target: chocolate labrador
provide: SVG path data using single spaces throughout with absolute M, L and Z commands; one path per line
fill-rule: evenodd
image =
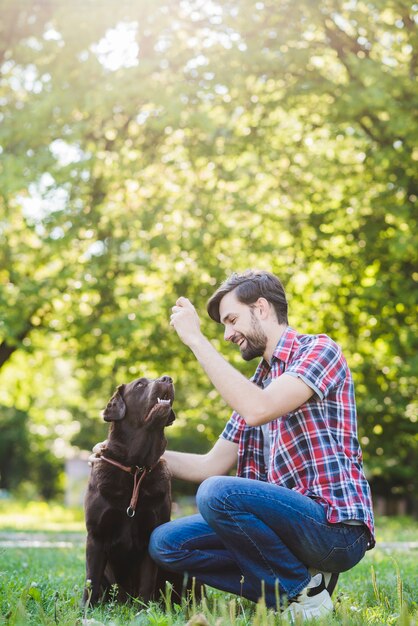
M 179 593 L 179 580 L 173 580 L 171 575 L 160 572 L 148 553 L 149 537 L 154 528 L 170 520 L 171 504 L 170 476 L 166 463 L 160 458 L 166 447 L 164 428 L 172 423 L 175 417 L 172 407 L 174 396 L 174 387 L 171 377 L 165 376 L 155 380 L 141 378 L 119 386 L 103 411 L 104 420 L 110 422 L 107 445 L 98 454 L 99 458 L 93 465 L 85 499 L 85 515 L 88 534 L 86 549 L 86 577 L 89 582 L 84 591 L 83 603 L 95 604 L 101 597 L 107 598 L 112 585 L 118 601 L 125 601 L 131 598 L 139 598 L 145 602 L 154 599 L 158 599 L 166 578 L 170 578 Z

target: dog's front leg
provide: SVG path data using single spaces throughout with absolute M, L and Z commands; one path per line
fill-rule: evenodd
M 104 572 L 107 560 L 107 555 L 105 549 L 104 543 L 96 538 L 92 537 L 89 532 L 87 539 L 86 548 L 86 585 L 84 591 L 82 603 L 84 607 L 87 604 L 93 605 L 96 604 L 100 596 Z

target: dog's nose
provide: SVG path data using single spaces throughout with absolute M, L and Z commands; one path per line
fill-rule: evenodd
M 161 377 L 160 381 L 166 383 L 171 383 L 169 384 L 173 383 L 173 381 L 171 377 L 167 376 L 162 376 L 164 377 Z

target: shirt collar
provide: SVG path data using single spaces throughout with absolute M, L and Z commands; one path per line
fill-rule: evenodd
M 293 328 L 287 326 L 281 337 L 278 342 L 272 356 L 271 363 L 272 364 L 274 358 L 275 358 L 285 363 L 287 363 L 290 357 L 292 349 L 297 333 Z
M 295 330 L 288 326 L 287 326 L 277 344 L 272 356 L 271 362 L 269 363 L 263 358 L 259 363 L 252 381 L 260 384 L 264 378 L 268 375 L 275 359 L 287 363 L 291 355 L 292 349 L 297 333 Z

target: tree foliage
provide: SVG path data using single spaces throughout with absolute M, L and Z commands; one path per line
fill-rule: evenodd
M 417 385 L 416 262 L 417 62 L 416 6 L 405 0 L 340 2 L 224 0 L 217 2 L 158 0 L 83 2 L 2 0 L 1 70 L 0 329 L 1 403 L 31 414 L 31 431 L 40 432 L 58 453 L 69 440 L 88 447 L 105 432 L 97 416 L 115 385 L 139 374 L 172 374 L 176 380 L 178 420 L 171 437 L 172 446 L 204 450 L 218 435 L 229 412 L 168 326 L 170 308 L 180 293 L 191 298 L 203 315 L 202 326 L 218 347 L 245 373 L 251 372 L 221 340 L 221 331 L 204 317 L 205 303 L 212 290 L 229 272 L 253 266 L 273 270 L 284 280 L 289 296 L 292 325 L 305 332 L 327 332 L 343 346 L 356 379 L 360 433 L 368 470 L 375 484 L 398 493 L 411 493 L 417 469 L 417 405 L 413 395 Z

